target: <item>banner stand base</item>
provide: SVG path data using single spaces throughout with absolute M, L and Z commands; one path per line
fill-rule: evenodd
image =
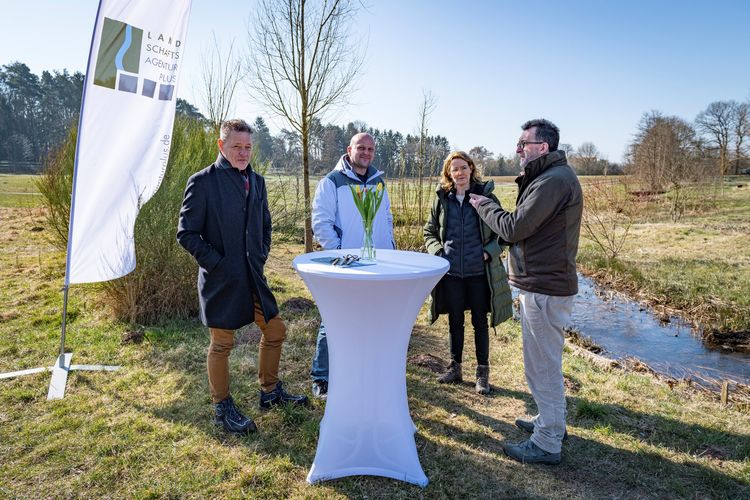
M 47 396 L 47 400 L 58 400 L 64 398 L 66 385 L 69 372 L 74 370 L 91 371 L 116 371 L 120 369 L 120 366 L 110 365 L 71 365 L 72 353 L 66 353 L 59 356 L 54 366 L 48 367 L 42 367 L 4 373 L 0 374 L 0 379 L 13 378 L 42 372 L 51 371 L 52 375 Z

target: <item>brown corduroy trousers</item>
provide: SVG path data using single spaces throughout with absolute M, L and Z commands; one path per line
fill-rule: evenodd
M 264 392 L 270 392 L 275 388 L 277 383 L 282 345 L 286 337 L 286 327 L 282 319 L 277 315 L 266 324 L 263 313 L 258 302 L 254 303 L 254 319 L 262 333 L 259 346 L 258 363 L 258 374 L 261 387 Z M 234 346 L 234 330 L 209 328 L 210 336 L 210 343 L 207 356 L 207 365 L 209 388 L 213 402 L 217 403 L 227 398 L 230 393 L 229 356 Z

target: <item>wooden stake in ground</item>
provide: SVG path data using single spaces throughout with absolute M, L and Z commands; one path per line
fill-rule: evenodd
M 721 393 L 721 402 L 722 406 L 726 406 L 728 404 L 729 386 L 729 382 L 725 380 L 722 384 Z

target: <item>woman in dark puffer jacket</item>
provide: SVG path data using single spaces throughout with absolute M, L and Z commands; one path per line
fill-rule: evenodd
M 424 226 L 424 239 L 428 253 L 446 258 L 450 264 L 449 271 L 433 290 L 429 319 L 432 324 L 440 314 L 448 313 L 449 323 L 451 361 L 447 372 L 441 375 L 437 381 L 444 383 L 462 382 L 462 356 L 464 340 L 464 311 L 470 310 L 474 333 L 477 364 L 475 389 L 477 393 L 488 394 L 490 390 L 489 379 L 489 338 L 487 314 L 491 312 L 491 325 L 495 326 L 512 316 L 512 300 L 505 270 L 499 257 L 502 252 L 497 236 L 479 217 L 469 202 L 468 193 L 481 194 L 495 200 L 493 180 L 482 182 L 471 157 L 464 152 L 454 151 L 449 154 L 444 161 L 441 179 L 432 208 L 430 218 Z

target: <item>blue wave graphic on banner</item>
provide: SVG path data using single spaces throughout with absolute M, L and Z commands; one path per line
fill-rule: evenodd
M 125 38 L 123 44 L 120 49 L 119 49 L 115 58 L 115 64 L 117 69 L 124 72 L 123 62 L 123 58 L 130 47 L 132 42 L 132 27 L 128 24 L 126 24 L 125 33 Z

